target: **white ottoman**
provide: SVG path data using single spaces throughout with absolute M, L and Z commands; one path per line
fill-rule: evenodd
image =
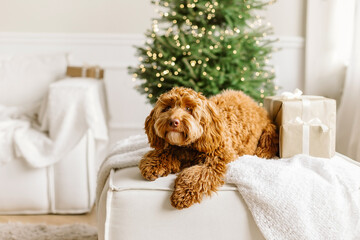
M 265 239 L 256 225 L 243 199 L 234 185 L 225 185 L 215 194 L 210 198 L 205 198 L 201 204 L 196 204 L 187 209 L 177 210 L 170 205 L 170 196 L 173 190 L 175 175 L 170 175 L 151 182 L 144 180 L 137 167 L 131 167 L 118 170 L 112 170 L 105 185 L 102 190 L 97 208 L 99 239 L 114 240 L 141 240 L 145 239 L 168 240 L 200 239 L 213 240 L 225 239 L 258 240 Z

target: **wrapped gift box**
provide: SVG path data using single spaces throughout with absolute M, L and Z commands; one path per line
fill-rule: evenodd
M 318 96 L 302 96 L 301 90 L 297 90 L 294 94 L 286 92 L 280 96 L 269 97 L 265 98 L 264 105 L 273 121 L 277 125 L 280 130 L 280 157 L 291 157 L 297 154 L 307 154 L 316 157 L 330 158 L 334 156 L 335 152 L 336 115 L 336 100 Z
M 69 66 L 68 65 L 66 75 L 70 77 L 86 77 L 90 78 L 103 79 L 104 75 L 104 70 L 101 68 L 97 66 L 85 66 L 81 67 Z

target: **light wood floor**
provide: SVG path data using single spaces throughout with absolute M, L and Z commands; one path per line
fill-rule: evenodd
M 86 214 L 74 215 L 0 215 L 0 223 L 14 222 L 31 223 L 44 223 L 54 225 L 59 225 L 75 223 L 85 223 L 94 226 L 96 226 L 96 216 L 95 209 L 93 209 L 90 213 Z

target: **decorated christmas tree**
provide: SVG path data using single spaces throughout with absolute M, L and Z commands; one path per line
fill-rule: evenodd
M 274 94 L 275 88 L 273 81 L 274 77 L 274 70 L 269 64 L 269 60 L 273 51 L 272 43 L 275 41 L 268 37 L 273 33 L 271 28 L 257 12 L 274 1 L 254 0 L 156 0 L 152 2 L 158 7 L 160 17 L 153 20 L 152 29 L 146 33 L 147 39 L 145 46 L 136 48 L 140 63 L 137 67 L 129 67 L 129 71 L 133 76 L 134 81 L 139 80 L 138 89 L 141 93 L 146 94 L 151 103 L 155 103 L 158 96 L 176 86 L 188 87 L 200 92 L 209 97 L 218 93 L 225 89 L 241 90 L 250 96 L 262 105 L 263 97 Z

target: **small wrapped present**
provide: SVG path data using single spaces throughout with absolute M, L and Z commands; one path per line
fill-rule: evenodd
M 334 156 L 335 152 L 336 113 L 336 100 L 318 96 L 304 96 L 301 91 L 297 89 L 294 93 L 286 92 L 279 96 L 269 97 L 265 98 L 264 105 L 273 121 L 277 125 L 280 130 L 280 157 L 286 158 L 291 157 L 297 154 L 307 154 L 315 157 L 330 158 Z
M 104 70 L 102 69 L 98 66 L 85 66 L 81 67 L 69 66 L 68 65 L 66 75 L 70 77 L 86 77 L 90 78 L 103 79 L 104 74 Z

